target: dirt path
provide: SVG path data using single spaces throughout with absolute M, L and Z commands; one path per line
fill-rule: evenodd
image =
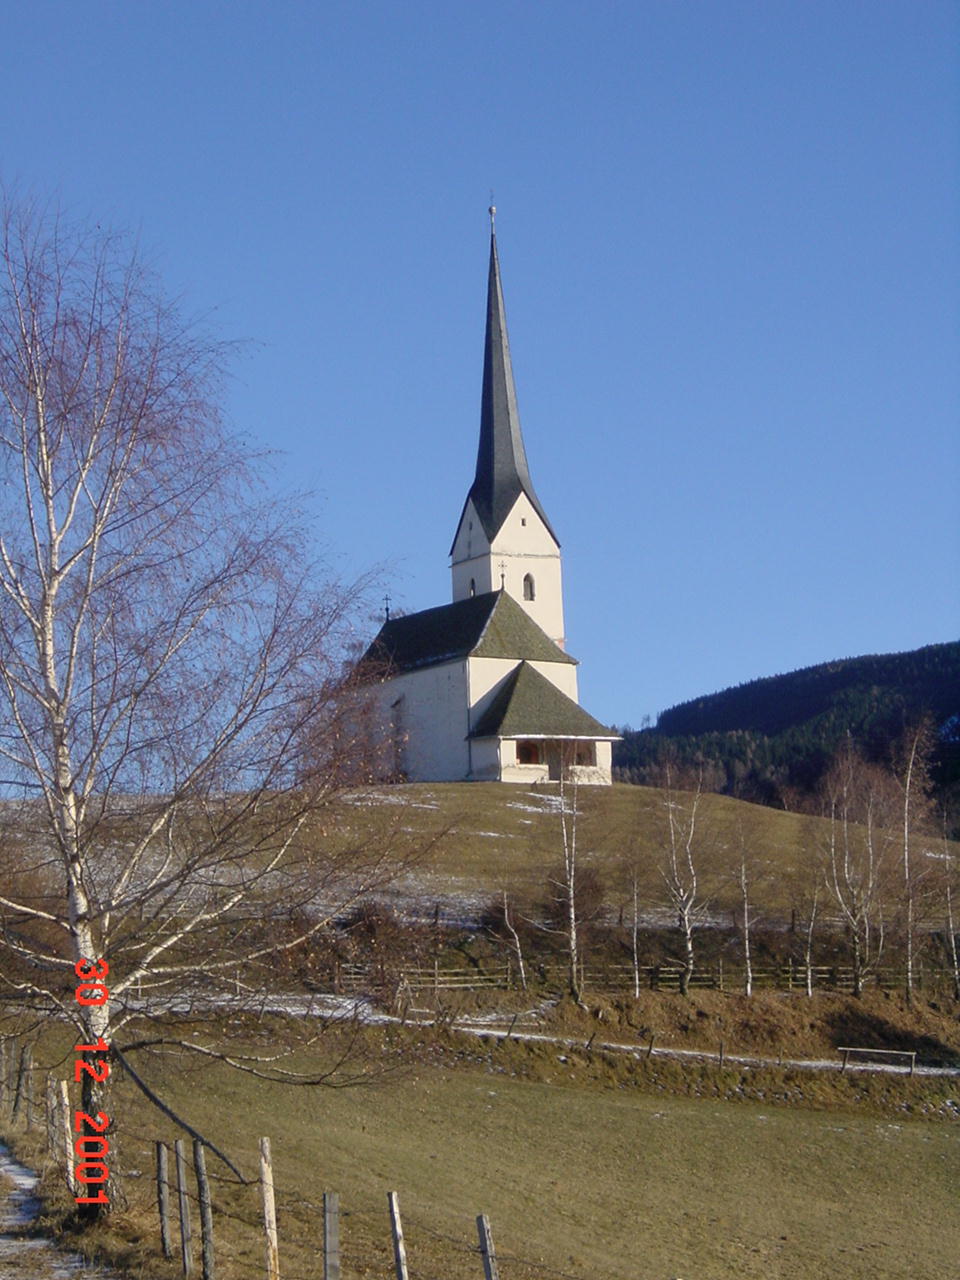
M 39 1207 L 35 1194 L 38 1178 L 36 1174 L 13 1160 L 6 1148 L 0 1145 L 0 1280 L 118 1280 L 117 1274 L 87 1266 L 80 1257 L 60 1250 L 47 1238 L 30 1236 L 29 1231 Z

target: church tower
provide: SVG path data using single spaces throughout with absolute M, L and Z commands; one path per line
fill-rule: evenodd
M 451 550 L 453 602 L 503 589 L 516 600 L 537 625 L 562 648 L 564 640 L 560 545 L 532 485 L 522 436 L 510 355 L 494 223 L 495 208 L 490 207 L 491 233 L 480 432 L 475 478 L 466 499 Z

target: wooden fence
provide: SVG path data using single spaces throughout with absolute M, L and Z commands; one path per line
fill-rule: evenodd
M 178 1257 L 182 1276 L 216 1280 L 216 1262 L 212 1203 L 202 1141 L 193 1139 L 193 1161 L 196 1195 L 190 1190 L 184 1141 L 174 1142 L 176 1182 L 170 1182 L 168 1153 L 165 1143 L 156 1142 L 156 1182 L 161 1251 L 168 1260 Z M 256 1184 L 262 1221 L 266 1280 L 281 1280 L 282 1243 L 278 1227 L 277 1202 L 270 1138 L 264 1137 L 260 1139 L 259 1177 Z M 318 1230 L 322 1244 L 322 1280 L 341 1280 L 340 1196 L 333 1192 L 324 1192 Z M 410 1280 L 398 1192 L 388 1192 L 383 1227 L 389 1226 L 396 1280 Z M 478 1276 L 482 1265 L 484 1280 L 500 1280 L 490 1221 L 481 1213 L 476 1219 Z M 198 1207 L 200 1234 L 200 1265 L 198 1271 L 190 1206 L 193 1201 Z M 179 1248 L 174 1248 L 174 1217 Z M 176 1202 L 176 1214 L 170 1207 Z
M 380 966 L 344 965 L 333 980 L 337 991 L 353 994 L 391 990 L 396 1000 L 426 994 L 517 989 L 521 985 L 516 967 L 510 962 L 482 967 L 449 967 L 438 964 L 391 968 Z M 635 971 L 631 964 L 580 965 L 581 989 L 607 994 L 629 994 L 635 990 L 676 991 L 680 986 L 682 966 L 666 963 L 657 965 L 642 965 Z M 751 975 L 752 990 L 806 990 L 809 973 L 803 963 L 789 962 L 777 965 L 753 965 Z M 734 992 L 746 989 L 746 967 L 722 961 L 695 968 L 689 984 L 691 989 L 709 989 Z M 850 994 L 854 987 L 852 967 L 841 965 L 815 965 L 809 972 L 811 989 Z M 525 966 L 528 985 L 562 989 L 567 984 L 569 969 L 565 964 L 532 961 Z M 913 981 L 916 990 L 953 990 L 954 976 L 951 970 L 917 967 Z M 906 985 L 906 970 L 892 967 L 870 970 L 863 984 L 885 990 L 903 990 Z
M 215 1212 L 203 1141 L 195 1137 L 190 1145 L 183 1139 L 176 1140 L 171 1148 L 161 1140 L 154 1143 L 156 1201 L 160 1254 L 178 1266 L 182 1276 L 191 1280 L 217 1280 Z M 37 1082 L 31 1041 L 0 1036 L 0 1123 L 19 1129 L 33 1129 L 42 1121 L 49 1161 L 58 1169 L 71 1196 L 79 1193 L 74 1174 L 74 1111 L 67 1082 L 47 1075 L 41 1106 L 36 1094 Z M 281 1280 L 282 1241 L 278 1227 L 276 1192 L 270 1139 L 264 1136 L 259 1142 L 259 1176 L 250 1186 L 258 1201 L 257 1211 L 263 1231 L 264 1265 L 261 1274 L 268 1280 Z M 333 1192 L 324 1192 L 316 1229 L 322 1241 L 323 1280 L 341 1280 L 340 1196 Z M 383 1227 L 390 1232 L 396 1280 L 409 1280 L 407 1257 L 398 1193 L 389 1192 L 384 1210 Z M 476 1217 L 477 1245 L 468 1250 L 475 1257 L 478 1280 L 499 1280 L 497 1260 L 489 1220 L 482 1213 Z

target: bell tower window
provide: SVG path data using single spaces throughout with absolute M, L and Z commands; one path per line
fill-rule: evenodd
M 535 590 L 535 584 L 533 576 L 527 572 L 523 579 L 523 599 L 526 601 L 534 601 L 536 597 Z

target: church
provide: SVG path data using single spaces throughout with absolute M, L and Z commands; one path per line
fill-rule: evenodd
M 613 733 L 578 705 L 577 663 L 565 649 L 560 543 L 532 484 L 520 424 L 510 355 L 494 222 L 495 210 L 491 208 L 491 235 L 479 446 L 474 480 L 463 506 L 451 548 L 452 603 L 392 619 L 388 618 L 361 661 L 384 775 L 409 781 L 497 781 L 528 784 L 564 779 L 589 784 L 610 784 Z

